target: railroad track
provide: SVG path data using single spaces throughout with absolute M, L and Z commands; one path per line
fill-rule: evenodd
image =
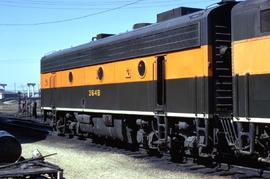
M 123 148 L 110 146 L 103 144 L 94 143 L 91 139 L 86 139 L 87 143 L 91 148 L 95 148 L 101 151 L 107 152 L 111 152 L 128 156 L 133 158 L 137 160 L 141 160 L 145 162 L 150 163 L 153 167 L 160 168 L 174 172 L 185 172 L 189 173 L 202 175 L 206 175 L 210 177 L 219 176 L 227 178 L 241 179 L 246 178 L 270 178 L 270 171 L 265 171 L 261 177 L 259 173 L 261 170 L 239 166 L 233 165 L 229 166 L 230 169 L 228 171 L 228 165 L 224 163 L 221 164 L 219 168 L 213 168 L 204 166 L 199 164 L 193 163 L 193 159 L 187 157 L 185 163 L 175 163 L 170 161 L 170 157 L 168 153 L 166 153 L 161 157 L 149 156 L 144 149 L 140 149 L 137 151 L 133 151 Z M 0 124 L 1 128 L 12 130 L 13 132 L 17 131 L 27 131 L 28 134 L 23 133 L 22 135 L 33 135 L 33 132 L 42 133 L 45 135 L 49 135 L 58 138 L 63 141 L 79 144 L 86 140 L 79 140 L 77 136 L 72 139 L 67 138 L 69 137 L 63 137 L 57 136 L 57 134 L 53 132 L 51 127 L 37 123 L 27 120 L 23 120 L 18 118 L 6 117 L 0 117 Z M 20 132 L 17 135 L 17 136 L 22 134 Z M 26 139 L 26 136 L 22 137 Z
M 19 128 L 23 128 L 28 129 L 39 132 L 50 133 L 52 132 L 52 128 L 50 126 L 42 124 L 43 123 L 36 122 L 32 120 L 22 119 L 17 117 L 1 116 L 0 117 L 0 125 L 7 126 L 13 126 Z

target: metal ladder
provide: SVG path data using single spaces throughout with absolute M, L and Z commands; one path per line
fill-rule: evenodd
M 208 119 L 198 118 L 195 120 L 196 124 L 196 129 L 197 139 L 197 143 L 198 147 L 207 147 L 208 145 L 209 133 L 208 135 L 209 121 Z
M 231 31 L 229 25 L 215 25 L 214 40 L 215 38 L 214 44 L 213 55 L 214 79 L 213 83 L 214 87 L 214 115 L 216 119 L 222 127 L 223 131 L 221 131 L 226 139 L 228 145 L 232 147 L 239 148 L 239 144 L 238 135 L 235 124 L 234 124 L 232 119 L 233 105 L 233 98 L 232 71 L 231 48 Z
M 232 99 L 232 73 L 230 56 L 231 54 L 231 38 L 230 27 L 226 26 L 216 25 L 215 28 L 215 45 L 213 50 L 214 50 L 214 89 L 215 101 L 214 112 L 217 113 L 225 113 L 229 114 L 231 113 L 233 108 Z
M 168 134 L 168 121 L 166 116 L 160 115 L 156 115 L 155 118 L 157 120 L 158 136 L 158 142 L 159 146 L 166 146 L 167 142 Z
M 239 145 L 238 135 L 237 133 L 234 125 L 233 122 L 232 118 L 228 117 L 229 118 L 224 117 L 226 118 L 220 118 L 219 120 L 221 124 L 223 129 L 224 135 L 228 143 L 228 145 L 232 147 L 232 146 L 236 148 L 240 148 L 238 147 Z
M 233 104 L 232 81 L 232 76 L 231 49 L 231 38 L 230 27 L 225 25 L 215 25 L 215 35 L 214 56 L 214 91 L 215 99 L 214 112 L 217 116 L 222 126 L 224 134 L 229 146 L 233 146 L 238 149 L 240 153 L 247 155 L 251 155 L 254 151 L 254 124 L 250 123 L 248 124 L 244 124 L 240 123 L 234 124 L 233 120 L 231 116 L 233 109 Z M 248 96 L 248 79 L 249 75 L 247 73 L 246 78 L 246 103 L 246 116 L 249 117 Z
M 220 119 L 222 126 L 224 130 L 224 134 L 228 143 L 229 146 L 232 146 L 239 151 L 239 153 L 246 155 L 251 155 L 254 153 L 255 133 L 255 127 L 254 123 L 244 123 L 238 122 L 236 126 L 237 127 L 237 131 L 234 126 L 231 118 L 229 119 Z

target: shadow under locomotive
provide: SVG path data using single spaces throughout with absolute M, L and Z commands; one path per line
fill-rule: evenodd
M 8 121 L 7 120 L 9 119 L 1 118 L 0 116 L 0 130 L 4 130 L 8 132 L 12 135 L 17 138 L 17 139 L 21 144 L 37 142 L 38 141 L 45 140 L 49 134 L 49 129 L 48 131 L 44 130 L 43 131 L 35 129 L 30 127 L 26 127 L 25 125 L 26 124 L 22 125 L 19 123 Z

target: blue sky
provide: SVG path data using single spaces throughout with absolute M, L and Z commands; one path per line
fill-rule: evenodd
M 0 83 L 8 83 L 7 89 L 13 90 L 15 85 L 17 90 L 22 90 L 27 82 L 33 82 L 39 84 L 40 60 L 42 56 L 54 51 L 67 48 L 89 42 L 96 34 L 103 33 L 110 33 L 117 34 L 132 30 L 133 24 L 140 22 L 156 22 L 156 14 L 176 7 L 185 6 L 205 8 L 209 5 L 219 1 L 220 0 L 136 0 L 101 0 L 97 1 L 87 0 L 0 0 Z M 59 23 L 55 23 L 42 25 L 33 25 L 36 23 L 48 22 L 62 20 L 103 12 L 104 10 L 109 12 L 91 16 L 77 20 Z M 115 10 L 111 10 L 123 6 L 126 6 Z M 19 25 L 21 24 L 29 24 L 27 25 Z M 127 4 L 134 3 L 130 5 Z

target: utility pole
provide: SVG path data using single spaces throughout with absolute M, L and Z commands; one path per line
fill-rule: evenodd
M 34 86 L 37 84 L 33 83 L 27 83 L 28 89 L 28 98 L 33 97 L 34 97 L 35 93 L 34 95 Z M 32 95 L 30 95 L 30 91 L 32 91 Z M 32 88 L 32 89 L 31 90 L 31 88 Z
M 16 87 L 16 83 L 14 83 L 14 92 L 16 93 L 17 92 Z

